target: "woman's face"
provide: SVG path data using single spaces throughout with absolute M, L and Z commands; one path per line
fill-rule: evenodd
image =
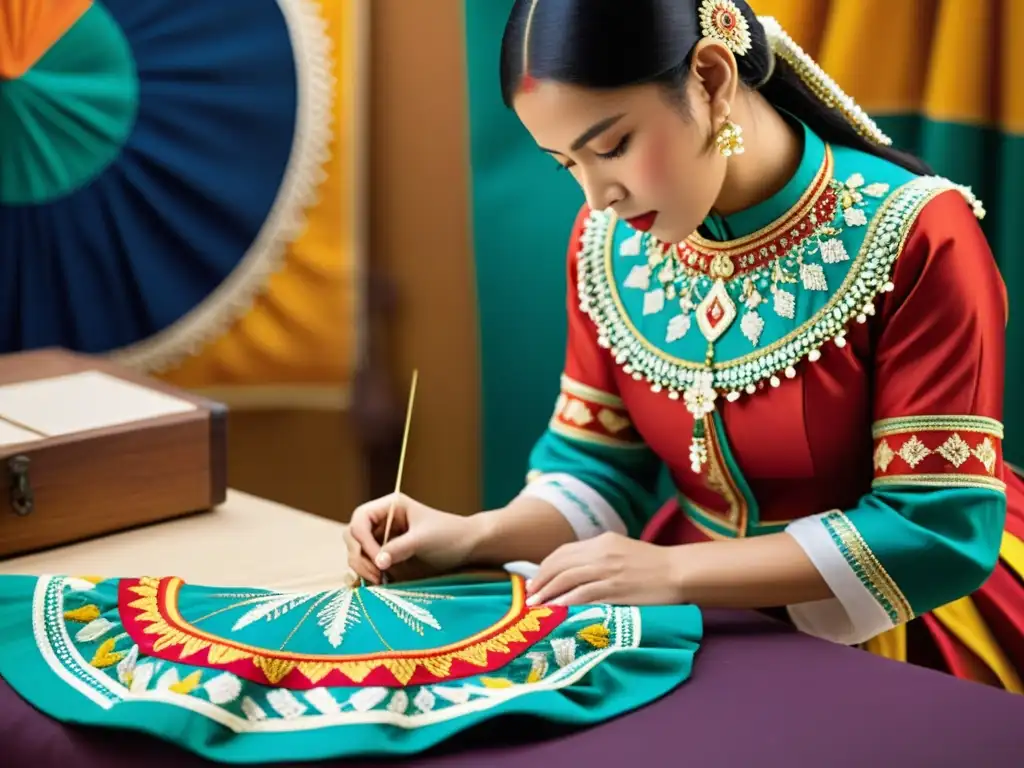
M 540 148 L 571 173 L 583 190 L 589 207 L 598 210 L 611 209 L 637 229 L 648 231 L 664 242 L 679 242 L 694 232 L 712 209 L 722 187 L 726 170 L 726 161 L 713 147 L 710 106 L 706 91 L 700 86 L 689 88 L 687 112 L 671 102 L 662 88 L 653 84 L 603 91 L 548 81 L 538 81 L 528 92 L 520 93 L 514 101 L 515 111 Z

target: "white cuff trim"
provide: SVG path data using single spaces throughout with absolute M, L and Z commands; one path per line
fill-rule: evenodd
M 579 540 L 589 539 L 608 531 L 625 535 L 627 531 L 625 524 L 609 503 L 595 490 L 585 483 L 568 474 L 544 474 L 531 483 L 521 492 L 520 496 L 538 498 L 551 504 L 563 515 L 570 524 Z
M 787 526 L 786 532 L 798 542 L 835 596 L 829 599 L 787 606 L 787 610 L 796 627 L 804 633 L 845 645 L 855 645 L 866 641 L 894 627 L 887 613 L 855 573 L 834 541 L 822 520 L 826 515 L 817 515 L 795 521 Z

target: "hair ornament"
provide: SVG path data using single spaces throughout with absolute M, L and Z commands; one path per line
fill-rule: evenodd
M 864 111 L 783 29 L 775 18 L 766 16 L 757 18 L 764 29 L 773 56 L 781 58 L 789 65 L 812 94 L 826 107 L 837 110 L 859 134 L 870 141 L 883 146 L 891 146 L 892 141 Z
M 737 56 L 743 56 L 752 49 L 752 40 L 748 21 L 735 3 L 730 0 L 702 0 L 699 10 L 700 25 L 703 36 L 722 42 Z

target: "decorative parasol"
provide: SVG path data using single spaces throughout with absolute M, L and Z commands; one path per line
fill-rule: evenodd
M 0 0 L 0 277 L 0 352 L 56 345 L 91 353 L 115 352 L 126 362 L 151 370 L 167 367 L 220 333 L 245 310 L 278 266 L 285 248 L 301 231 L 306 207 L 313 202 L 330 146 L 333 84 L 329 42 L 316 0 Z

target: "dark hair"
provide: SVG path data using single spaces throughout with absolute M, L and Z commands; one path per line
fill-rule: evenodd
M 502 97 L 509 108 L 525 75 L 538 80 L 550 80 L 597 89 L 608 89 L 648 83 L 660 85 L 680 99 L 684 99 L 692 52 L 702 35 L 698 13 L 699 0 L 515 0 L 503 37 L 500 64 Z M 745 0 L 732 0 L 749 24 L 752 48 L 736 58 L 739 76 L 744 85 L 759 90 L 772 105 L 798 118 L 826 142 L 868 152 L 922 176 L 933 173 L 926 163 L 910 154 L 870 141 L 857 132 L 840 112 L 823 104 L 814 96 L 787 62 L 773 55 L 764 29 Z M 524 73 L 524 61 L 530 70 Z

